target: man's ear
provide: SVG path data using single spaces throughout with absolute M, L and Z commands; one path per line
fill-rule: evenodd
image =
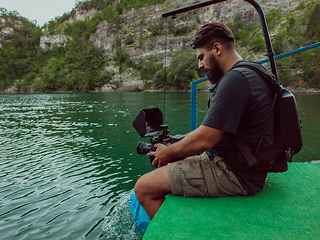
M 215 54 L 217 56 L 221 55 L 222 51 L 222 47 L 223 48 L 221 44 L 218 42 L 214 43 L 214 44 L 212 48 L 212 50 Z

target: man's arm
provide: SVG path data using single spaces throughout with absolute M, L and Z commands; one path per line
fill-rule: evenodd
M 148 153 L 148 156 L 156 156 L 153 162 L 153 166 L 156 166 L 160 167 L 167 164 L 172 158 L 186 157 L 199 154 L 211 148 L 219 142 L 225 132 L 221 130 L 209 127 L 204 125 L 200 125 L 197 129 L 189 133 L 181 140 L 175 143 L 168 146 L 161 144 L 154 144 L 157 148 L 156 152 L 152 152 Z

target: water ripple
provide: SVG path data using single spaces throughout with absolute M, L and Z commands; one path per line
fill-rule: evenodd
M 0 95 L 0 169 L 0 229 L 3 239 L 71 239 L 87 237 L 91 239 L 105 238 L 101 227 L 107 217 L 114 211 L 120 195 L 125 193 L 134 186 L 134 181 L 130 175 L 132 171 L 132 165 L 128 158 L 119 157 L 119 150 L 128 155 L 127 150 L 123 151 L 123 143 L 118 139 L 125 139 L 118 127 L 125 125 L 122 118 L 131 114 L 128 109 L 116 109 L 118 105 L 108 104 L 109 100 L 90 100 L 91 95 L 83 95 L 80 98 L 74 95 L 14 95 L 10 96 Z M 109 116 L 108 111 L 116 113 Z M 125 221 L 133 221 L 130 217 Z M 81 99 L 83 96 L 88 99 Z

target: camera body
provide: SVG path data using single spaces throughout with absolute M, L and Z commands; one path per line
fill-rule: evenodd
M 143 109 L 138 115 L 135 119 L 132 124 L 136 130 L 142 138 L 150 137 L 150 143 L 142 142 L 143 141 L 138 142 L 136 149 L 138 154 L 147 154 L 156 150 L 155 144 L 160 143 L 166 145 L 170 145 L 180 140 L 185 136 L 180 134 L 173 136 L 168 135 L 170 131 L 167 124 L 163 124 L 162 113 L 159 108 L 153 108 L 149 109 Z M 155 157 L 150 157 L 151 164 Z

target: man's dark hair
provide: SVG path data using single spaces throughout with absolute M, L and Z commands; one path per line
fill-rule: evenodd
M 221 44 L 227 49 L 233 49 L 235 46 L 235 40 L 232 31 L 225 25 L 221 23 L 208 23 L 204 25 L 199 29 L 198 29 L 193 38 L 192 41 L 191 45 L 194 50 L 197 48 L 204 47 L 207 51 L 211 50 L 215 42 L 219 42 Z

